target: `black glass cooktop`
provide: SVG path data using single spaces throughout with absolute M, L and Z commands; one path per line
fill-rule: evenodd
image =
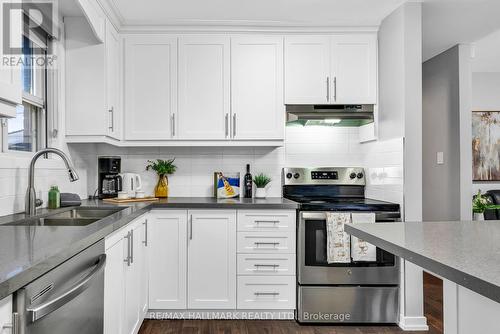
M 399 204 L 377 200 L 357 197 L 353 198 L 349 197 L 313 197 L 291 196 L 284 196 L 287 198 L 300 204 L 300 210 L 303 211 L 378 211 L 399 212 Z

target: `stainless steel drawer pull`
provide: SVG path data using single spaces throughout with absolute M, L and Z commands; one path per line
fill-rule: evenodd
M 254 270 L 254 271 L 265 272 L 276 272 L 279 265 L 275 264 L 254 264 L 255 269 Z M 265 269 L 268 268 L 270 269 Z
M 279 223 L 281 221 L 277 220 L 270 221 L 262 220 L 257 220 L 256 219 L 255 224 L 272 224 L 274 225 Z
M 254 295 L 257 296 L 277 296 L 281 294 L 278 292 L 255 292 Z
M 275 268 L 280 266 L 277 264 L 254 264 L 255 267 L 271 267 Z
M 278 242 L 256 242 L 253 244 L 258 245 L 273 245 L 275 246 L 281 244 Z

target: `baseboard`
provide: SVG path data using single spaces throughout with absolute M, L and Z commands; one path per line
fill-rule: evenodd
M 236 310 L 232 309 L 220 310 L 182 310 L 150 310 L 145 315 L 145 319 L 168 320 L 294 320 L 295 318 L 294 310 Z
M 428 331 L 429 329 L 426 317 L 408 317 L 401 315 L 400 316 L 399 327 L 405 331 Z

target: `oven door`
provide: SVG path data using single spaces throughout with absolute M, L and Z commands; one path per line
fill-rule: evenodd
M 299 285 L 395 285 L 399 284 L 399 258 L 381 249 L 377 248 L 377 260 L 373 262 L 356 262 L 337 264 L 328 264 L 326 252 L 327 241 L 326 232 L 326 212 L 299 212 L 298 259 L 298 266 L 299 270 L 298 281 Z M 399 217 L 399 213 L 376 212 L 377 222 L 395 222 Z

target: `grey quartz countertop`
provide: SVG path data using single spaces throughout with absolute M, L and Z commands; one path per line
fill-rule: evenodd
M 123 210 L 87 226 L 19 226 L 1 225 L 26 218 L 25 214 L 18 214 L 0 217 L 0 299 L 4 298 L 78 253 L 91 245 L 124 226 L 136 218 L 152 209 L 186 208 L 199 209 L 271 209 L 276 210 L 281 209 L 294 210 L 298 207 L 297 203 L 282 198 L 217 200 L 213 198 L 171 198 L 155 202 L 145 202 L 115 205 L 96 200 L 84 200 L 81 206 L 90 207 L 123 207 Z M 37 211 L 37 215 L 46 215 L 63 211 L 65 209 L 52 210 L 42 209 Z
M 419 266 L 495 301 L 500 303 L 500 221 L 486 221 L 482 222 L 421 222 L 362 224 L 348 224 L 344 227 L 346 232 L 363 239 L 385 250 L 403 258 Z

